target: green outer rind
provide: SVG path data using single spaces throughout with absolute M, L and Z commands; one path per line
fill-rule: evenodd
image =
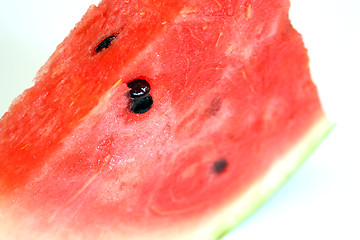
M 235 226 L 240 224 L 244 221 L 258 209 L 273 195 L 274 195 L 305 162 L 330 133 L 334 129 L 335 125 L 330 123 L 327 118 L 320 119 L 320 123 L 316 124 L 309 133 L 290 153 L 286 154 L 285 159 L 290 155 L 290 156 L 299 152 L 298 159 L 299 160 L 294 162 L 293 168 L 288 171 L 278 183 L 278 185 L 274 184 L 274 188 L 269 189 L 266 193 L 257 199 L 251 207 L 247 209 L 247 211 L 237 217 L 234 224 L 230 225 L 219 225 L 218 231 L 213 235 L 217 237 L 213 240 L 219 240 L 232 230 Z M 271 175 L 273 168 L 269 172 Z M 297 150 L 299 149 L 304 150 L 304 151 Z
M 184 225 L 180 224 L 173 229 L 169 228 L 159 232 L 156 231 L 152 233 L 147 231 L 147 229 L 137 229 L 134 233 L 135 235 L 124 238 L 117 232 L 107 232 L 106 239 L 118 240 L 129 239 L 144 239 L 144 235 L 149 240 L 159 240 L 171 236 L 171 240 L 215 240 L 220 239 L 235 227 L 244 221 L 281 187 L 305 161 L 313 152 L 322 141 L 324 140 L 334 127 L 323 114 L 289 152 L 284 154 L 269 170 L 264 176 L 255 183 L 244 193 L 234 198 L 234 202 L 229 204 L 223 208 L 205 216 L 201 219 L 187 222 Z M 64 239 L 59 235 L 52 235 L 48 232 L 46 235 L 31 237 L 31 231 L 21 235 L 23 236 L 27 235 L 27 239 L 34 239 L 41 240 L 50 239 L 57 240 Z M 8 239 L 19 239 L 8 235 L 14 225 L 10 221 L 8 227 L 0 228 L 0 235 Z M 72 239 L 83 239 L 78 236 L 72 236 Z
M 335 124 L 330 123 L 326 117 L 322 116 L 319 120 L 291 151 L 285 154 L 268 172 L 265 176 L 252 186 L 244 195 L 239 197 L 235 202 L 227 207 L 219 214 L 215 214 L 212 222 L 210 222 L 198 232 L 189 239 L 203 239 L 216 240 L 220 239 L 234 228 L 245 220 L 262 205 L 296 172 L 334 128 Z M 230 211 L 235 216 L 230 219 L 227 216 Z M 220 220 L 222 223 L 218 224 Z
M 237 197 L 234 197 L 234 201 L 226 206 L 196 220 L 181 224 L 174 228 L 169 228 L 163 231 L 158 232 L 153 235 L 145 232 L 148 240 L 159 240 L 164 238 L 164 236 L 171 236 L 171 240 L 216 240 L 220 239 L 245 220 L 262 205 L 295 173 L 320 144 L 329 134 L 336 125 L 330 123 L 323 113 L 318 119 L 309 129 L 293 148 L 291 149 L 276 161 L 272 167 L 256 182 L 250 186 L 248 190 Z M 143 235 L 140 234 L 128 239 L 143 239 Z M 119 238 L 115 236 L 110 239 L 119 240 Z

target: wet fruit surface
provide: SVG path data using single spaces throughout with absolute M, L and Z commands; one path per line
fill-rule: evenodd
M 287 1 L 274 2 L 224 1 L 207 2 L 201 1 L 117 1 L 105 0 L 97 7 L 93 6 L 71 34 L 57 49 L 38 76 L 36 85 L 24 93 L 0 121 L 0 197 L 0 209 L 4 209 L 0 218 L 5 219 L 14 239 L 25 239 L 28 232 L 34 233 L 35 239 L 47 239 L 54 234 L 58 237 L 77 235 L 80 239 L 107 238 L 112 234 L 128 239 L 142 231 L 151 233 L 182 229 L 196 229 L 243 193 L 273 165 L 282 153 L 291 148 L 323 113 L 308 71 L 308 60 L 300 36 L 290 26 L 287 13 L 289 5 Z M 13 226 L 24 231 L 11 231 Z M 121 35 L 112 35 L 121 29 Z M 93 39 L 100 39 L 96 46 Z

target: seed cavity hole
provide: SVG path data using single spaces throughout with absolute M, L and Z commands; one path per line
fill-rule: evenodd
M 226 159 L 221 159 L 219 160 L 215 162 L 214 162 L 213 166 L 213 170 L 215 174 L 220 174 L 224 172 L 227 168 L 228 167 L 228 163 Z
M 113 35 L 108 37 L 104 39 L 104 40 L 99 43 L 95 50 L 98 53 L 107 48 L 108 48 L 118 35 L 119 34 L 115 34 Z
M 142 79 L 135 79 L 127 84 L 127 85 L 130 89 L 129 94 L 130 99 L 129 104 L 129 110 L 134 113 L 144 113 L 148 111 L 152 107 L 153 103 L 153 99 L 151 95 L 150 94 L 150 85 L 146 80 Z
M 207 115 L 212 116 L 216 116 L 220 109 L 221 109 L 222 101 L 220 98 L 214 98 L 211 102 L 209 106 L 206 110 Z

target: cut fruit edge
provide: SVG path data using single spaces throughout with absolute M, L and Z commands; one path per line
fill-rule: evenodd
M 185 223 L 181 223 L 175 227 L 153 232 L 148 232 L 144 229 L 134 229 L 134 235 L 126 239 L 144 239 L 144 235 L 147 239 L 152 240 L 163 239 L 164 236 L 171 236 L 172 240 L 181 240 L 185 239 L 190 240 L 215 240 L 220 239 L 249 217 L 255 211 L 280 188 L 309 157 L 334 128 L 336 125 L 331 123 L 323 113 L 308 130 L 290 150 L 277 159 L 272 167 L 261 177 L 256 182 L 250 186 L 248 190 L 233 198 L 234 200 L 226 206 L 221 208 L 206 215 L 194 221 L 190 220 Z M 107 233 L 108 239 L 122 239 L 118 231 L 111 233 Z M 61 239 L 60 236 L 50 236 L 46 234 L 35 239 Z M 1 223 L 5 225 L 5 229 L 0 229 L 0 236 L 7 236 L 6 232 L 6 222 Z M 8 227 L 12 228 L 10 223 Z
M 244 194 L 239 201 L 230 205 L 219 214 L 219 219 L 223 220 L 222 226 L 221 231 L 224 233 L 218 232 L 214 234 L 217 236 L 222 236 L 231 230 L 235 226 L 247 219 L 251 214 L 264 204 L 266 200 L 270 198 L 289 179 L 302 165 L 325 139 L 335 127 L 335 124 L 330 123 L 326 116 L 322 116 L 311 128 L 309 132 L 302 137 L 295 147 L 285 154 L 269 169 L 267 173 Z M 230 216 L 230 212 L 236 212 L 233 218 L 228 218 L 225 216 Z
M 331 123 L 325 115 L 322 115 L 310 129 L 298 142 L 292 149 L 279 158 L 276 162 L 267 172 L 264 176 L 251 186 L 249 190 L 240 196 L 238 200 L 229 205 L 216 215 L 218 216 L 207 223 L 207 226 L 197 233 L 195 239 L 204 239 L 201 237 L 212 229 L 212 237 L 209 236 L 207 239 L 219 239 L 232 230 L 236 226 L 243 222 L 280 188 L 302 165 L 330 133 L 336 125 Z
M 282 155 L 266 173 L 253 184 L 249 188 L 247 191 L 234 198 L 234 201 L 223 208 L 205 217 L 200 227 L 196 228 L 197 224 L 191 224 L 187 225 L 191 230 L 185 232 L 183 226 L 179 226 L 175 229 L 170 230 L 173 240 L 187 239 L 192 240 L 198 239 L 207 240 L 216 240 L 220 239 L 243 222 L 254 212 L 259 208 L 293 175 L 330 133 L 334 129 L 335 125 L 329 121 L 327 117 L 323 114 L 309 129 L 306 133 L 290 151 Z M 161 239 L 161 235 L 159 235 L 151 239 Z

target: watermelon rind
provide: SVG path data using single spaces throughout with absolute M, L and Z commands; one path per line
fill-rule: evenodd
M 336 125 L 329 121 L 324 114 L 313 125 L 295 145 L 286 153 L 276 160 L 276 163 L 261 177 L 259 177 L 256 183 L 252 184 L 246 192 L 240 195 L 231 203 L 226 206 L 221 210 L 214 213 L 210 216 L 205 216 L 200 228 L 196 223 L 192 226 L 190 221 L 186 226 L 180 226 L 176 229 L 168 230 L 174 233 L 172 239 L 176 240 L 185 239 L 193 240 L 197 239 L 206 240 L 219 240 L 249 217 L 255 211 L 260 207 L 295 173 L 332 131 Z M 147 239 L 160 239 L 160 235 L 158 235 Z
M 191 220 L 174 228 L 169 229 L 154 233 L 146 233 L 149 235 L 142 235 L 140 230 L 138 235 L 132 239 L 165 239 L 161 236 L 171 236 L 171 239 L 202 239 L 207 240 L 220 239 L 228 232 L 243 221 L 257 209 L 283 185 L 288 179 L 304 162 L 329 133 L 334 126 L 327 119 L 323 114 L 304 135 L 288 152 L 274 161 L 274 165 L 263 176 L 259 177 L 255 183 L 249 186 L 248 190 L 235 198 L 235 200 L 221 209 L 212 212 L 203 217 L 203 221 L 191 222 Z M 109 234 L 107 239 L 124 239 L 115 234 L 120 233 L 113 232 L 114 235 Z M 40 239 L 60 239 L 59 236 L 50 236 L 46 234 Z M 1 224 L 5 228 L 6 224 L 1 223 L 0 226 L 0 236 L 2 235 Z M 116 84 L 110 90 L 114 88 Z
M 295 173 L 331 132 L 335 126 L 324 116 L 317 122 L 293 148 L 276 161 L 276 162 L 263 177 L 258 179 L 257 183 L 253 184 L 245 194 L 239 197 L 239 200 L 230 205 L 225 208 L 204 228 L 193 239 L 203 239 L 204 234 L 213 229 L 212 238 L 210 235 L 205 239 L 220 239 L 227 233 L 246 219 L 255 211 L 281 187 Z M 215 228 L 214 226 L 219 226 Z
M 274 194 L 284 185 L 287 181 L 302 165 L 325 139 L 331 132 L 334 128 L 335 124 L 331 123 L 325 115 L 321 115 L 318 119 L 291 149 L 277 159 L 271 168 L 261 177 L 259 177 L 255 183 L 251 185 L 247 191 L 234 198 L 235 200 L 221 209 L 202 217 L 200 222 L 198 218 L 195 222 L 190 220 L 178 225 L 174 228 L 163 229 L 159 231 L 152 232 L 148 232 L 138 229 L 137 233 L 128 239 L 142 239 L 153 240 L 164 239 L 164 236 L 171 236 L 171 240 L 218 240 L 222 238 L 237 226 L 244 222 L 251 215 L 258 209 Z M 107 239 L 118 240 L 119 236 L 112 232 Z

